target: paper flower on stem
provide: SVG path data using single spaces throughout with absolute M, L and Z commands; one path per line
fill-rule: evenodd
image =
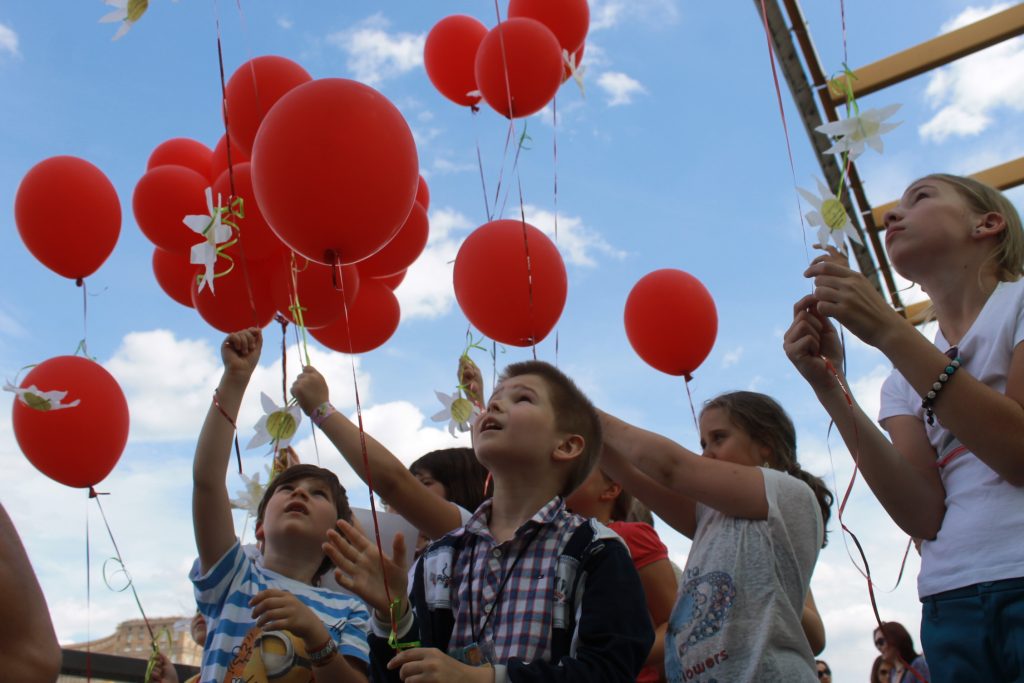
M 576 53 L 570 54 L 567 49 L 563 49 L 562 54 L 564 63 L 569 72 L 570 77 L 575 81 L 579 88 L 582 96 L 585 97 L 585 88 L 583 79 L 586 69 L 586 65 L 576 64 Z
M 458 389 L 450 395 L 435 390 L 435 395 L 443 405 L 443 409 L 431 417 L 432 421 L 439 422 L 448 421 L 448 430 L 452 436 L 456 436 L 455 430 L 464 433 L 469 431 L 472 420 L 480 414 L 480 410 L 467 399 L 462 396 L 461 390 Z
M 116 9 L 99 19 L 100 23 L 122 22 L 112 39 L 114 42 L 124 36 L 131 27 L 145 12 L 148 8 L 148 0 L 105 0 L 105 4 Z
M 33 385 L 23 388 L 15 386 L 9 382 L 4 385 L 3 390 L 14 393 L 21 402 L 30 408 L 43 412 L 77 407 L 80 403 L 79 399 L 66 403 L 62 403 L 68 392 L 56 390 L 48 391 L 41 391 Z
M 256 433 L 248 444 L 246 449 L 252 449 L 272 442 L 275 451 L 288 446 L 295 435 L 302 418 L 302 414 L 298 405 L 279 407 L 266 393 L 261 393 L 261 401 L 265 414 L 261 416 L 255 427 Z
M 198 288 L 199 293 L 207 284 L 214 291 L 215 266 L 220 250 L 218 246 L 230 240 L 232 236 L 231 226 L 222 222 L 222 216 L 225 210 L 220 204 L 220 197 L 218 193 L 218 204 L 214 207 L 212 197 L 212 189 L 208 187 L 205 193 L 208 211 L 208 215 L 188 215 L 183 218 L 183 223 L 192 230 L 205 238 L 203 242 L 193 245 L 190 256 L 190 263 L 204 266 L 205 270 Z
M 232 508 L 245 510 L 255 518 L 258 516 L 258 507 L 266 488 L 266 484 L 261 484 L 260 479 L 260 475 L 257 471 L 251 478 L 242 473 L 239 474 L 245 485 L 245 489 L 241 490 L 237 492 L 237 497 L 230 499 L 230 504 Z
M 848 236 L 852 241 L 863 244 L 845 208 L 841 202 L 821 180 L 816 178 L 818 190 L 818 195 L 801 188 L 797 188 L 800 194 L 815 208 L 804 216 L 812 226 L 818 227 L 818 244 L 823 248 L 827 247 L 830 238 L 840 251 L 846 253 L 846 246 L 842 236 Z
M 886 122 L 902 105 L 897 103 L 878 109 L 870 109 L 836 122 L 830 122 L 817 127 L 817 131 L 826 135 L 833 139 L 834 143 L 825 153 L 848 153 L 851 160 L 855 159 L 863 153 L 866 145 L 881 154 L 884 148 L 881 136 L 898 127 L 902 122 Z

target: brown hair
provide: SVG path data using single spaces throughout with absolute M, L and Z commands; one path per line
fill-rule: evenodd
M 471 512 L 475 511 L 488 496 L 484 490 L 489 471 L 476 459 L 472 448 L 462 447 L 436 450 L 426 453 L 409 466 L 409 471 L 415 475 L 429 475 L 444 487 L 447 500 Z
M 920 655 L 915 651 L 913 641 L 911 636 L 907 630 L 900 622 L 881 622 L 880 627 L 875 629 L 873 633 L 876 634 L 880 632 L 885 639 L 887 643 L 892 645 L 896 650 L 906 666 L 910 666 L 914 660 Z
M 721 395 L 705 403 L 701 413 L 711 408 L 720 408 L 728 414 L 730 421 L 752 439 L 768 448 L 773 453 L 769 466 L 773 469 L 785 472 L 805 482 L 813 491 L 820 507 L 825 531 L 822 546 L 827 545 L 827 525 L 834 496 L 821 479 L 803 470 L 797 460 L 795 428 L 791 419 L 777 402 L 769 396 L 755 392 L 738 391 Z
M 563 432 L 581 436 L 584 441 L 583 451 L 570 468 L 569 474 L 559 494 L 566 497 L 585 480 L 599 459 L 602 443 L 602 433 L 600 419 L 592 403 L 571 379 L 555 366 L 542 361 L 524 361 L 507 366 L 500 377 L 502 381 L 518 376 L 535 375 L 541 378 L 549 389 L 556 427 Z
M 952 186 L 971 211 L 977 214 L 993 212 L 1001 214 L 1006 223 L 1006 227 L 999 237 L 999 243 L 990 258 L 997 263 L 997 278 L 1001 281 L 1014 281 L 1020 279 L 1024 272 L 1024 229 L 1019 213 L 1011 201 L 1000 191 L 973 178 L 941 173 L 928 175 L 918 180 L 933 179 L 944 182 Z
M 337 511 L 337 517 L 351 523 L 352 519 L 352 513 L 348 501 L 346 492 L 337 477 L 332 471 L 310 464 L 298 464 L 287 468 L 271 480 L 264 492 L 258 507 L 256 524 L 262 523 L 268 502 L 277 490 L 283 485 L 305 479 L 313 479 L 325 483 L 329 489 Z M 332 567 L 332 563 L 325 555 L 313 578 L 314 582 Z

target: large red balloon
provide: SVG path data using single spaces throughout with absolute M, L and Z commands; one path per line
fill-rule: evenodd
M 230 218 L 240 228 L 237 235 L 242 249 L 247 258 L 262 259 L 279 256 L 287 252 L 287 248 L 267 224 L 261 212 L 252 188 L 251 169 L 250 162 L 233 163 L 235 195 L 243 200 L 242 208 L 245 218 Z M 228 205 L 231 197 L 231 177 L 226 169 L 214 184 L 213 189 L 215 200 L 219 193 L 224 205 Z
M 190 308 L 194 308 L 191 297 L 191 283 L 199 271 L 197 266 L 190 263 L 190 255 L 179 252 L 170 252 L 156 247 L 153 252 L 152 266 L 157 283 L 168 296 L 175 301 Z
M 211 165 L 209 177 L 212 182 L 217 180 L 228 168 L 228 152 L 227 137 L 222 135 L 211 155 Z M 249 155 L 238 148 L 237 145 L 232 145 L 230 150 L 232 166 L 250 161 Z
M 521 17 L 537 20 L 549 28 L 558 39 L 561 49 L 566 50 L 571 54 L 575 53 L 585 40 L 589 28 L 590 16 L 587 0 L 510 0 L 508 11 L 508 18 Z
M 367 278 L 361 282 L 358 296 L 352 306 L 348 310 L 348 325 L 344 314 L 328 326 L 310 331 L 312 336 L 328 348 L 345 353 L 363 353 L 379 347 L 393 335 L 400 321 L 400 309 L 397 299 L 391 290 L 377 281 Z
M 475 61 L 475 74 L 478 87 L 485 101 L 498 112 L 507 117 L 517 118 L 528 116 L 542 109 L 554 96 L 562 82 L 563 62 L 560 45 L 554 34 L 540 22 L 525 18 L 515 18 L 504 21 L 490 31 L 481 43 Z
M 379 278 L 371 278 L 374 280 L 383 284 L 393 291 L 397 289 L 404 280 L 408 271 L 402 271 L 393 275 Z
M 670 375 L 688 376 L 693 373 L 711 351 L 717 334 L 717 313 L 713 299 L 702 283 L 690 274 L 674 269 L 661 269 L 648 274 L 638 281 L 627 298 L 624 317 L 627 336 L 636 353 L 651 366 Z
M 398 109 L 379 92 L 358 82 L 344 79 L 321 79 L 298 87 L 283 97 L 267 115 L 256 138 L 252 162 L 252 179 L 257 201 L 269 225 L 288 246 L 305 257 L 321 263 L 355 263 L 376 252 L 396 234 L 413 206 L 418 180 L 418 157 L 411 131 Z
M 31 463 L 45 475 L 67 486 L 83 488 L 96 485 L 106 477 L 118 462 L 126 443 L 129 429 L 129 415 L 127 402 L 118 383 L 103 367 L 91 360 L 77 356 L 60 356 L 45 361 L 34 367 L 22 381 L 21 388 L 34 386 L 41 392 L 66 390 L 67 394 L 59 403 L 64 404 L 80 401 L 77 406 L 60 409 L 39 410 L 28 406 L 19 398 L 13 402 L 13 427 L 19 446 Z
M 211 185 L 206 177 L 190 169 L 180 166 L 158 166 L 146 172 L 136 185 L 133 195 L 133 209 L 137 224 L 147 238 L 157 246 L 169 251 L 188 251 L 192 245 L 202 241 L 202 236 L 188 228 L 183 222 L 184 216 L 208 214 L 204 190 Z
M 212 152 L 206 145 L 190 138 L 173 138 L 159 144 L 150 155 L 147 164 L 147 171 L 159 166 L 170 165 L 184 166 L 191 169 L 204 176 L 209 176 L 211 167 L 211 160 Z
M 425 180 L 421 175 L 418 180 L 418 185 L 415 200 L 418 203 L 425 209 L 429 209 L 430 197 L 430 193 L 429 188 Z
M 311 329 L 323 327 L 333 322 L 342 314 L 344 304 L 353 305 L 360 289 L 360 274 L 355 265 L 341 266 L 341 283 L 336 283 L 337 276 L 334 268 L 297 257 L 295 280 L 299 305 L 301 306 L 304 326 Z M 291 322 L 298 323 L 291 308 L 292 304 L 290 297 L 293 289 L 290 258 L 285 266 L 276 270 L 272 280 L 272 295 L 276 308 Z
M 477 51 L 488 30 L 482 23 L 472 17 L 461 15 L 452 15 L 441 20 L 428 33 L 424 48 L 424 66 L 430 80 L 440 93 L 457 104 L 464 106 L 475 106 L 479 101 L 481 96 L 468 94 L 477 90 L 474 66 Z
M 544 339 L 557 323 L 565 304 L 567 289 L 567 278 L 563 261 L 554 243 L 537 228 L 516 220 L 499 220 L 485 224 L 469 235 L 457 254 L 454 267 L 454 289 L 458 303 L 469 321 L 484 334 L 501 343 L 516 346 L 528 346 Z
M 246 154 L 251 154 L 257 132 L 266 115 L 280 98 L 294 88 L 310 81 L 311 77 L 305 69 L 291 60 L 277 56 L 261 56 L 242 64 L 231 77 L 226 86 L 226 109 L 233 154 L 236 147 Z
M 429 235 L 429 224 L 427 212 L 419 203 L 414 203 L 412 210 L 401 229 L 381 250 L 358 264 L 360 273 L 369 277 L 386 277 L 406 270 L 422 253 L 427 243 Z
M 99 268 L 111 253 L 118 240 L 121 222 L 121 209 L 116 190 L 100 169 L 85 160 L 69 156 L 56 156 L 38 163 L 26 174 L 18 188 L 15 200 L 15 219 L 20 236 L 28 249 L 41 263 L 61 276 L 77 279 L 91 275 Z
M 199 293 L 197 279 L 193 278 L 190 284 L 190 293 L 193 304 L 202 319 L 219 331 L 229 333 L 252 326 L 262 328 L 272 321 L 275 310 L 270 290 L 272 264 L 268 261 L 246 261 L 244 268 L 239 254 L 234 247 L 226 250 L 235 260 L 235 267 L 224 276 L 215 278 L 213 291 L 207 286 Z M 218 258 L 217 267 L 218 272 L 226 270 L 229 264 Z

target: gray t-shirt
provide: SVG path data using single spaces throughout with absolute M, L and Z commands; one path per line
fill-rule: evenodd
M 701 504 L 697 504 L 697 525 L 678 599 L 670 617 L 666 639 L 666 676 L 671 683 L 701 683 L 757 681 L 816 682 L 814 659 L 800 622 L 809 582 L 823 538 L 822 517 L 816 497 L 808 484 L 787 474 L 762 468 L 769 513 L 767 521 L 733 518 Z

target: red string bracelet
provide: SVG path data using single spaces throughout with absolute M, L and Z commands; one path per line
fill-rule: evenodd
M 237 426 L 236 422 L 223 408 L 218 399 L 218 390 L 215 388 L 212 399 L 213 404 L 232 427 L 234 431 L 233 433 L 234 443 L 239 474 L 243 473 L 239 444 L 237 436 Z

